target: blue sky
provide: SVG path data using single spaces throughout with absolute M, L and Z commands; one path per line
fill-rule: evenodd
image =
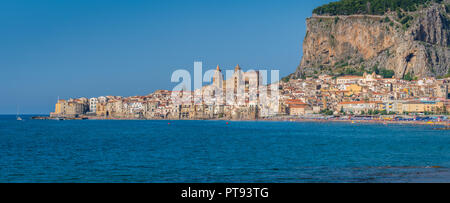
M 238 63 L 245 69 L 279 69 L 282 77 L 294 72 L 301 59 L 301 46 L 306 30 L 305 19 L 310 16 L 314 8 L 331 1 L 327 0 L 301 1 L 297 0 L 151 0 L 144 1 L 132 0 L 125 1 L 109 0 L 0 0 L 0 114 L 15 114 L 19 105 L 20 113 L 37 114 L 47 114 L 53 110 L 57 97 L 66 99 L 70 97 L 94 97 L 106 95 L 118 95 L 127 96 L 148 94 L 158 89 L 171 89 L 177 84 L 169 82 L 172 72 L 178 69 L 185 69 L 193 71 L 193 61 L 203 61 L 203 70 L 214 68 L 217 64 L 226 69 L 231 69 Z

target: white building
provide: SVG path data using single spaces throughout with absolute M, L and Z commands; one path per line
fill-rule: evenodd
M 89 101 L 89 106 L 90 112 L 96 112 L 97 108 L 98 99 L 96 98 L 90 98 Z

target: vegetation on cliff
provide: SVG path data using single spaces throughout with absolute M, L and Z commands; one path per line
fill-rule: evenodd
M 313 10 L 313 13 L 319 15 L 347 15 L 362 14 L 379 15 L 383 15 L 389 11 L 397 11 L 401 10 L 406 11 L 416 11 L 419 5 L 422 5 L 430 2 L 434 2 L 441 3 L 443 0 L 340 0 L 342 1 L 333 2 L 319 7 Z
M 322 73 L 336 77 L 347 75 L 361 75 L 374 72 L 386 78 L 390 78 L 394 76 L 399 79 L 414 80 L 421 77 L 430 76 L 441 78 L 450 76 L 450 0 L 342 0 L 319 7 L 313 11 L 317 15 L 307 19 L 307 32 L 303 44 L 303 56 L 297 71 L 282 80 L 287 81 L 291 78 L 319 77 Z M 352 16 L 340 16 L 342 15 L 354 15 Z
M 358 68 L 352 67 L 339 68 L 335 70 L 336 74 L 335 72 L 334 76 L 356 75 L 361 76 L 365 73 L 369 73 L 370 74 L 374 72 L 378 75 L 380 75 L 384 78 L 393 78 L 391 77 L 395 76 L 395 72 L 392 70 L 387 69 L 383 67 L 381 68 L 378 67 L 378 64 L 377 64 L 368 70 L 362 66 Z

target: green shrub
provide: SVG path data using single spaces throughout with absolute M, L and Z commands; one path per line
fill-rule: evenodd
M 398 14 L 401 10 L 406 11 L 416 11 L 419 5 L 423 5 L 432 1 L 440 3 L 443 0 L 340 0 L 342 1 L 333 2 L 319 7 L 313 10 L 313 13 L 319 15 L 342 15 L 365 14 L 382 15 L 389 11 L 397 11 Z
M 392 78 L 395 74 L 396 73 L 392 70 L 388 70 L 384 68 L 382 68 L 380 72 L 380 75 L 384 77 L 382 78 Z
M 329 109 L 323 109 L 325 110 L 321 110 L 320 113 L 321 114 L 329 115 L 333 115 L 333 111 Z
M 409 16 L 406 16 L 400 20 L 400 23 L 404 25 L 408 23 L 409 21 L 413 19 L 413 17 L 408 15 Z
M 403 80 L 405 80 L 412 81 L 413 79 L 413 77 L 411 73 L 409 71 L 408 73 L 404 75 Z

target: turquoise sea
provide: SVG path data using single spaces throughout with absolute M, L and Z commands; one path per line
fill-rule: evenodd
M 208 121 L 127 121 L 99 120 L 69 121 L 33 120 L 25 116 L 25 121 L 17 121 L 14 116 L 0 116 L 0 182 L 190 182 L 324 182 L 450 182 L 450 131 L 434 130 L 432 126 L 366 124 L 332 123 L 258 122 Z

